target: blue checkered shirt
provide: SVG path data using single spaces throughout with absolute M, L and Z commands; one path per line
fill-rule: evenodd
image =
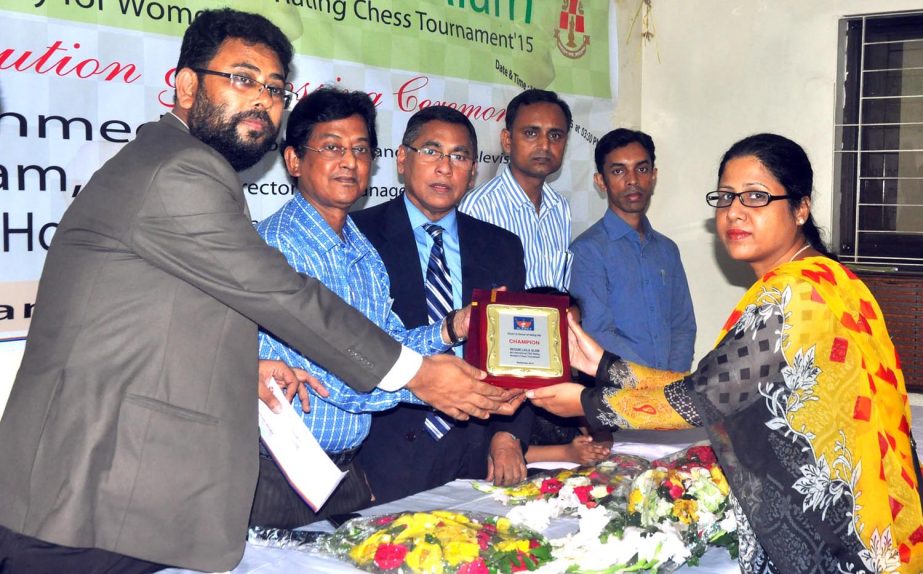
M 440 323 L 407 331 L 398 316 L 391 311 L 390 286 L 387 271 L 378 253 L 348 217 L 340 239 L 311 204 L 299 195 L 258 225 L 257 230 L 267 243 L 281 252 L 298 272 L 318 278 L 322 283 L 404 345 L 424 355 L 439 353 L 450 347 L 442 342 Z M 260 331 L 260 358 L 278 359 L 293 367 L 305 369 L 320 380 L 331 394 L 323 399 L 311 390 L 311 412 L 303 413 L 297 395 L 293 407 L 326 452 L 338 452 L 357 447 L 368 434 L 371 423 L 371 412 L 386 410 L 403 401 L 422 404 L 409 390 L 387 392 L 377 388 L 369 393 L 358 393 L 327 371 L 268 333 Z
M 525 252 L 526 288 L 550 286 L 566 292 L 569 281 L 570 264 L 572 257 L 568 248 L 571 238 L 571 216 L 567 200 L 548 185 L 543 185 L 541 206 L 537 214 L 533 204 L 511 173 L 509 166 L 505 166 L 499 174 L 466 195 L 459 206 L 461 212 L 511 231 L 520 238 Z

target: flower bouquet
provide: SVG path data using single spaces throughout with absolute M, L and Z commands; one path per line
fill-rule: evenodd
M 691 562 L 695 563 L 704 552 L 707 545 L 725 546 L 734 558 L 737 554 L 736 521 L 728 509 L 729 485 L 711 448 L 704 445 L 695 445 L 666 458 L 654 461 L 653 468 L 640 474 L 635 480 L 628 498 L 628 517 L 630 522 L 642 527 L 656 527 L 666 522 L 673 522 L 692 551 Z
M 529 529 L 512 525 L 508 519 L 477 513 L 461 513 L 446 511 L 408 512 L 375 517 L 354 519 L 341 526 L 324 544 L 324 550 L 368 572 L 396 574 L 494 574 L 534 570 L 551 559 L 551 549 L 544 537 Z
M 594 465 L 580 466 L 572 469 L 540 474 L 519 484 L 508 487 L 498 487 L 482 482 L 472 483 L 475 488 L 490 493 L 501 503 L 518 506 L 510 511 L 508 517 L 515 522 L 540 531 L 546 529 L 553 518 L 576 515 L 579 509 L 618 505 L 624 506 L 633 478 L 649 467 L 650 463 L 645 459 L 630 455 L 613 454 L 606 460 Z
M 606 574 L 631 573 L 666 574 L 685 564 L 696 564 L 709 545 L 725 546 L 736 557 L 736 524 L 731 513 L 727 513 L 728 485 L 711 448 L 697 445 L 666 458 L 653 462 L 653 467 L 640 473 L 634 480 L 627 498 L 613 498 L 604 506 L 578 508 L 580 530 L 563 538 L 551 540 L 553 560 L 538 570 L 538 574 Z M 510 514 L 510 519 L 521 520 L 514 513 L 522 507 L 516 507 Z

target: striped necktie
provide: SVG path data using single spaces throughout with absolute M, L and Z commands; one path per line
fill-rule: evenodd
M 442 235 L 444 230 L 441 226 L 429 223 L 425 223 L 422 228 L 433 238 L 433 245 L 431 250 L 427 268 L 425 286 L 428 317 L 430 324 L 436 323 L 442 320 L 453 308 L 453 303 L 451 284 L 451 278 L 445 258 Z
M 425 287 L 428 319 L 430 324 L 439 323 L 453 309 L 453 301 L 451 283 L 451 276 L 445 258 L 442 235 L 444 230 L 441 226 L 429 223 L 425 223 L 422 228 L 433 238 L 433 245 L 431 250 L 426 272 Z M 455 425 L 432 411 L 427 413 L 425 421 L 425 429 L 437 442 Z

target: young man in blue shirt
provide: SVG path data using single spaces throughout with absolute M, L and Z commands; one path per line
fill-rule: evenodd
M 570 246 L 574 255 L 570 292 L 578 301 L 582 312 L 582 325 L 603 347 L 627 360 L 655 368 L 683 372 L 690 370 L 693 355 L 696 327 L 688 284 L 677 246 L 673 241 L 653 229 L 646 215 L 656 183 L 655 148 L 651 136 L 639 131 L 616 129 L 605 135 L 598 143 L 595 152 L 597 172 L 594 176 L 596 186 L 607 193 L 608 209 L 602 219 L 586 230 Z

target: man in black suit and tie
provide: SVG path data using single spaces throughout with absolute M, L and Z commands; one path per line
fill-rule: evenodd
M 410 118 L 397 154 L 397 172 L 404 177 L 405 193 L 391 201 L 351 214 L 356 224 L 377 249 L 389 273 L 394 310 L 408 329 L 436 321 L 447 311 L 469 304 L 473 289 L 505 286 L 511 290 L 523 290 L 525 278 L 523 245 L 514 234 L 456 211 L 456 207 L 475 180 L 477 149 L 476 131 L 465 115 L 445 106 L 432 106 L 419 111 Z M 395 409 L 374 415 L 371 431 L 357 456 L 366 471 L 377 502 L 387 502 L 461 478 L 489 478 L 500 484 L 513 484 L 525 478 L 525 462 L 520 438 L 528 440 L 532 414 L 528 409 L 502 421 L 499 416 L 487 424 L 472 422 L 452 424 L 425 407 L 401 405 Z

